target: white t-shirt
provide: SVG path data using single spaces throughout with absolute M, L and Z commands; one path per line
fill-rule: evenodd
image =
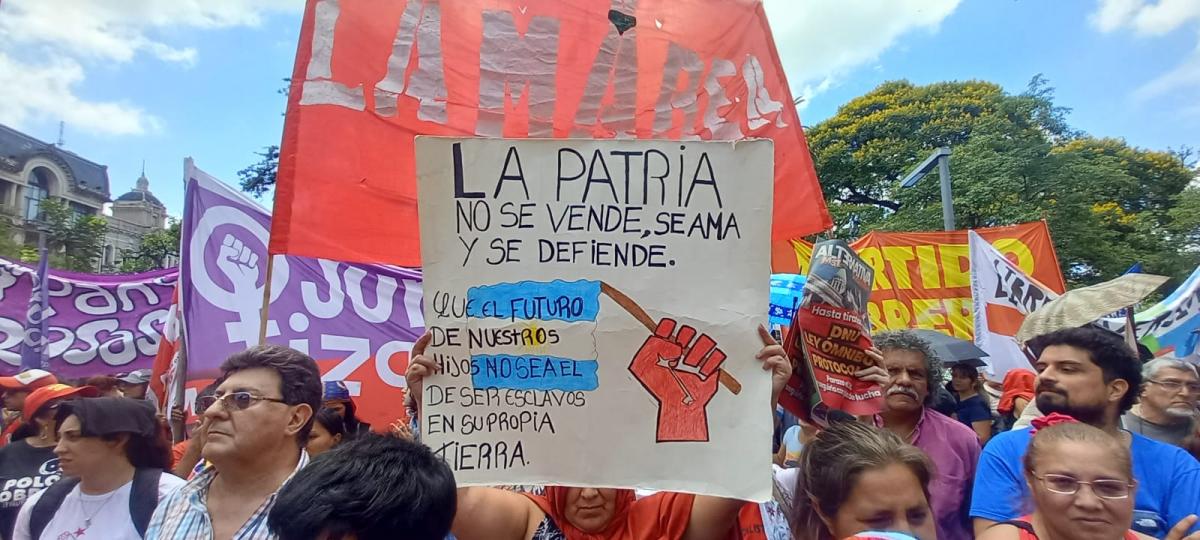
M 77 484 L 64 499 L 56 514 L 49 522 L 38 540 L 83 540 L 90 539 L 121 540 L 141 540 L 130 516 L 130 501 L 132 481 L 111 492 L 100 495 L 84 495 Z M 41 491 L 30 498 L 22 507 L 17 518 L 13 540 L 33 540 L 30 536 L 30 513 L 45 491 Z M 160 502 L 170 493 L 184 485 L 186 481 L 164 471 L 160 477 L 158 490 Z M 88 516 L 92 516 L 90 526 L 84 529 Z
M 794 467 L 790 468 L 782 468 L 778 466 L 773 466 L 774 476 L 774 480 L 784 500 L 780 502 L 786 507 L 790 507 L 794 500 L 795 496 L 795 489 L 800 470 Z

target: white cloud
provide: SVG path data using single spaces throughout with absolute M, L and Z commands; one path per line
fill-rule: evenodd
M 905 35 L 915 31 L 936 31 L 940 23 L 956 9 L 960 0 L 890 0 L 884 3 L 873 0 L 765 0 L 765 6 L 780 56 L 794 93 L 808 101 L 837 84 L 854 69 L 872 63 L 886 50 L 893 46 Z
M 1182 90 L 1192 89 L 1193 92 L 1200 91 L 1200 45 L 1192 53 L 1176 66 L 1169 71 L 1153 79 L 1137 88 L 1133 94 L 1135 101 L 1143 102 Z
M 299 11 L 304 7 L 300 0 L 3 0 L 0 4 L 0 79 L 7 82 L 0 86 L 0 122 L 16 126 L 41 119 L 63 120 L 77 127 L 99 134 L 134 135 L 155 131 L 161 121 L 136 106 L 123 103 L 93 101 L 79 95 L 77 89 L 85 87 L 86 71 L 93 66 L 118 66 L 142 57 L 184 67 L 193 66 L 198 59 L 197 49 L 173 43 L 172 37 L 178 30 L 190 28 L 209 29 L 259 25 L 266 14 L 275 11 Z
M 1092 14 L 1091 21 L 1102 32 L 1109 33 L 1126 28 L 1143 37 L 1154 37 L 1166 35 L 1181 28 L 1190 27 L 1197 33 L 1198 45 L 1173 68 L 1143 84 L 1133 92 L 1132 97 L 1138 103 L 1180 92 L 1190 91 L 1192 95 L 1200 91 L 1200 0 L 1159 0 L 1153 3 L 1143 0 L 1099 0 L 1098 9 Z M 1186 110 L 1195 110 L 1196 106 L 1194 101 Z
M 1100 0 L 1099 8 L 1090 17 L 1091 22 L 1099 29 L 1104 32 L 1110 32 L 1128 23 L 1141 6 L 1145 0 Z
M 74 127 L 89 131 L 114 135 L 136 135 L 157 129 L 160 121 L 136 107 L 121 103 L 84 101 L 75 95 L 74 87 L 84 80 L 84 68 L 73 60 L 60 58 L 49 64 L 32 65 L 21 63 L 0 51 L 0 80 L 11 82 L 0 88 L 0 122 L 19 126 L 38 117 L 52 114 Z

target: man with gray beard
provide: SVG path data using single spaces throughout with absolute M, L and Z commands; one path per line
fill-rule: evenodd
M 872 338 L 876 349 L 869 352 L 887 372 L 886 380 L 880 379 L 885 397 L 883 411 L 874 418 L 875 425 L 891 431 L 905 441 L 923 450 L 938 467 L 929 487 L 931 507 L 936 519 L 938 538 L 945 540 L 973 539 L 966 505 L 981 448 L 975 432 L 963 424 L 936 411 L 932 407 L 936 390 L 940 384 L 941 363 L 929 344 L 912 331 L 903 330 L 880 333 Z
M 1200 379 L 1194 366 L 1186 362 L 1174 359 L 1160 358 L 1149 362 L 1142 368 L 1144 383 L 1138 404 L 1122 417 L 1123 426 L 1127 430 L 1175 446 L 1184 447 L 1194 430 L 1194 420 L 1196 416 L 1196 400 L 1200 395 Z

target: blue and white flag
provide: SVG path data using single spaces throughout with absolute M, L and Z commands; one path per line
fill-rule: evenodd
M 21 349 L 21 367 L 22 371 L 30 369 L 49 369 L 49 359 L 47 353 L 47 321 L 53 312 L 49 305 L 47 284 L 48 278 L 48 260 L 46 249 L 39 251 L 40 260 L 37 272 L 33 277 L 33 287 L 28 307 L 25 328 L 25 335 Z
M 802 297 L 804 286 L 806 282 L 806 276 L 795 274 L 786 274 L 780 273 L 771 275 L 770 284 L 770 296 L 769 319 L 771 325 L 789 326 L 795 314 L 796 309 Z
M 489 354 L 470 354 L 472 381 L 475 388 L 504 388 L 518 390 L 592 391 L 598 388 L 598 367 L 594 333 L 599 312 L 601 288 L 600 282 L 587 280 L 571 281 L 556 280 L 548 282 L 526 281 L 471 287 L 467 293 L 468 343 L 472 350 L 489 350 Z

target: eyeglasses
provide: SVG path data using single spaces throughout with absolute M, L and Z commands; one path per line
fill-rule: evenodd
M 222 394 L 224 395 L 203 396 L 197 399 L 197 404 L 200 410 L 207 410 L 220 401 L 226 410 L 232 411 L 236 410 L 239 411 L 244 410 L 259 402 L 264 401 L 287 404 L 287 402 L 281 399 L 262 397 L 246 391 L 241 391 Z
M 1049 491 L 1064 495 L 1075 495 L 1080 489 L 1082 485 L 1088 485 L 1096 496 L 1103 499 L 1118 500 L 1128 498 L 1135 484 L 1116 480 L 1102 479 L 1088 482 L 1079 480 L 1070 476 L 1054 474 L 1048 474 L 1041 476 L 1034 474 L 1035 478 L 1039 479 Z
M 1200 382 L 1185 383 L 1180 381 L 1170 380 L 1161 381 L 1152 379 L 1147 379 L 1147 382 L 1156 384 L 1169 391 L 1176 392 L 1186 387 L 1187 391 L 1193 394 L 1200 393 Z

